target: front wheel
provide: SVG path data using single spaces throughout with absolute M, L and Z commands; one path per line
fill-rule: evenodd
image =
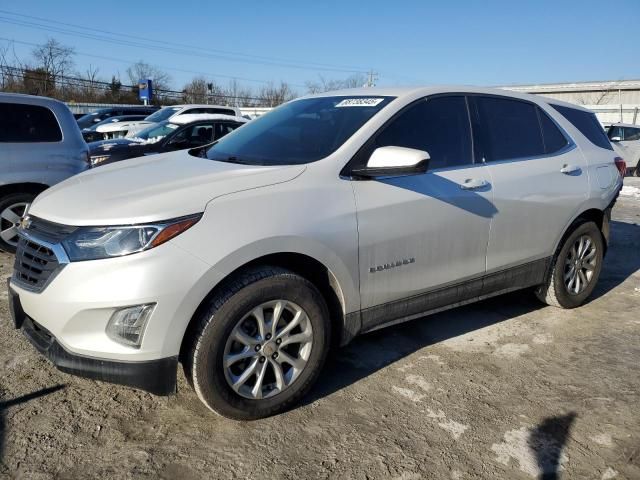
M 567 237 L 554 260 L 551 273 L 546 283 L 540 287 L 536 292 L 539 299 L 547 304 L 567 309 L 580 306 L 592 292 L 597 282 L 602 266 L 604 245 L 601 232 L 594 222 L 585 222 L 576 227 L 571 234 Z
M 324 299 L 314 285 L 302 277 L 281 268 L 267 267 L 245 273 L 229 284 L 211 299 L 205 311 L 196 319 L 197 325 L 191 334 L 191 342 L 184 359 L 185 372 L 201 401 L 213 411 L 227 417 L 244 420 L 262 418 L 282 412 L 300 400 L 316 380 L 326 357 L 330 335 L 329 313 Z
M 15 253 L 18 241 L 18 228 L 23 215 L 36 196 L 29 193 L 12 193 L 0 199 L 0 249 L 6 252 Z

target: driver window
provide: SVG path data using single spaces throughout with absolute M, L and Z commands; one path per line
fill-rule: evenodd
M 407 109 L 380 133 L 376 139 L 376 147 L 391 146 L 398 146 L 428 151 L 431 158 L 429 165 L 429 169 L 458 166 L 473 163 L 471 133 L 466 100 L 464 96 L 445 96 L 430 98 L 416 103 Z

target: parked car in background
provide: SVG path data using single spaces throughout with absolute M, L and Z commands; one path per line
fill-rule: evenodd
M 152 124 L 132 138 L 123 138 L 90 143 L 90 166 L 94 167 L 140 156 L 198 147 L 214 142 L 247 122 L 244 118 L 235 116 L 214 114 L 188 114 L 177 116 L 171 119 Z
M 115 107 L 103 108 L 84 115 L 77 120 L 78 125 L 81 129 L 88 128 L 95 124 L 100 122 L 110 117 L 116 116 L 133 115 L 150 115 L 157 111 L 160 108 L 156 106 L 136 106 L 132 107 L 128 106 L 124 106 L 120 107 Z
M 610 126 L 607 130 L 608 137 L 614 145 L 625 160 L 630 174 L 640 177 L 640 125 L 633 124 L 615 123 Z
M 239 117 L 242 116 L 239 108 L 215 105 L 197 104 L 183 104 L 164 107 L 149 116 L 143 121 L 136 123 L 130 123 L 127 127 L 127 131 L 126 136 L 130 137 L 134 136 L 140 131 L 148 127 L 150 124 L 172 119 L 180 115 L 195 114 L 218 114 L 235 116 Z M 112 138 L 117 138 L 124 135 L 110 127 L 110 131 L 113 132 Z
M 596 287 L 609 237 L 611 210 L 622 184 L 622 164 L 592 111 L 556 100 L 495 89 L 457 87 L 353 89 L 295 99 L 252 121 L 210 146 L 205 159 L 185 150 L 103 167 L 83 174 L 45 192 L 31 205 L 8 294 L 15 323 L 39 350 L 63 371 L 140 388 L 158 394 L 175 393 L 179 360 L 199 399 L 210 409 L 231 418 L 252 419 L 274 415 L 298 403 L 318 377 L 332 342 L 346 344 L 356 335 L 510 291 L 531 288 L 543 302 L 565 309 L 582 305 Z M 41 251 L 47 268 L 35 274 L 22 259 Z
M 83 137 L 87 143 L 112 138 L 105 135 L 105 130 L 101 128 L 107 126 L 115 124 L 121 124 L 127 122 L 139 121 L 144 119 L 147 115 L 126 115 L 122 116 L 116 116 L 110 117 L 89 127 L 82 130 Z
M 0 249 L 9 252 L 14 252 L 18 241 L 17 228 L 24 213 L 37 194 L 65 179 L 88 168 L 88 148 L 82 137 L 78 126 L 69 109 L 61 102 L 48 98 L 25 95 L 0 93 Z

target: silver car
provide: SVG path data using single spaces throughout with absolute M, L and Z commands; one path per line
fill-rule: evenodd
M 88 168 L 88 147 L 83 139 L 77 123 L 69 109 L 61 102 L 48 98 L 17 94 L 0 93 L 0 249 L 14 253 L 18 242 L 17 228 L 25 210 L 35 197 L 47 188 Z

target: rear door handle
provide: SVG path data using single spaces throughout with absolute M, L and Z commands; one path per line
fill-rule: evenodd
M 560 172 L 567 175 L 578 172 L 581 170 L 579 166 L 566 164 L 561 168 Z
M 483 179 L 466 179 L 463 184 L 460 184 L 460 188 L 464 190 L 474 190 L 482 188 L 488 186 L 489 184 L 490 183 Z

